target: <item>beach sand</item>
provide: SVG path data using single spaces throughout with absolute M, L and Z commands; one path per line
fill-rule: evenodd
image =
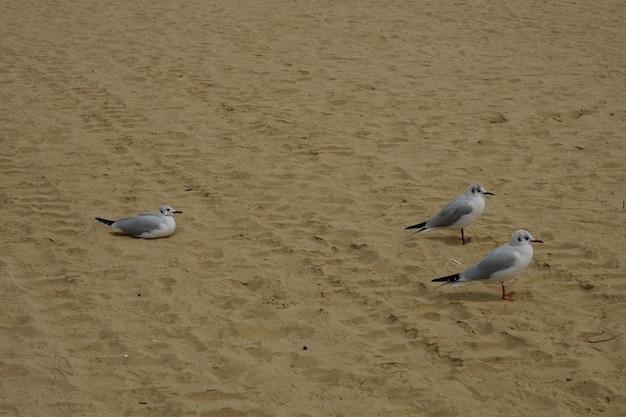
M 625 277 L 626 9 L 621 2 L 519 2 L 213 1 L 79 1 L 4 2 L 0 19 L 0 184 L 3 217 L 0 253 L 0 416 L 345 416 L 626 416 Z M 507 285 L 517 293 L 517 302 L 500 301 L 499 282 L 436 288 L 430 279 L 455 273 L 505 241 L 520 227 L 542 240 L 528 269 Z M 437 231 L 414 235 L 402 229 L 429 217 L 473 182 L 480 182 L 492 193 L 483 216 L 465 230 L 475 241 L 461 246 L 458 231 Z M 182 211 L 174 236 L 150 241 L 118 235 L 93 218 L 116 218 L 156 208 L 163 203 Z

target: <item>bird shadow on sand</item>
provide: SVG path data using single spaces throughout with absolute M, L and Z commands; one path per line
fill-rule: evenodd
M 442 292 L 437 296 L 453 301 L 480 302 L 482 303 L 492 301 L 502 301 L 499 294 L 496 292 L 458 292 Z
M 460 236 L 448 236 L 442 235 L 438 236 L 432 235 L 428 236 L 424 234 L 419 236 L 417 233 L 412 233 L 414 234 L 408 235 L 405 239 L 405 241 L 414 241 L 418 239 L 424 239 L 427 241 L 432 240 L 436 240 L 441 242 L 449 246 L 463 246 Z M 465 245 L 472 243 L 470 242 Z
M 121 232 L 117 231 L 113 231 L 109 234 L 118 237 L 122 237 L 132 239 L 140 239 L 140 238 Z
M 130 235 L 122 232 L 110 232 L 111 235 L 118 237 L 123 237 L 123 238 L 139 240 L 146 241 L 152 241 L 166 239 L 170 237 L 171 236 L 165 236 L 157 239 L 155 238 L 150 239 L 146 238 L 142 238 L 137 236 Z

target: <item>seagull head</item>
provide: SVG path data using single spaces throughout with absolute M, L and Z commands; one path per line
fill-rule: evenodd
M 492 193 L 487 191 L 486 190 L 480 183 L 474 183 L 469 185 L 465 193 L 471 196 L 494 195 L 496 195 Z
M 163 205 L 158 208 L 158 212 L 160 215 L 167 216 L 171 216 L 174 214 L 181 214 L 184 212 L 176 210 L 170 206 L 168 205 Z
M 530 245 L 533 243 L 543 243 L 543 241 L 536 239 L 526 230 L 520 229 L 513 233 L 509 243 L 513 246 Z

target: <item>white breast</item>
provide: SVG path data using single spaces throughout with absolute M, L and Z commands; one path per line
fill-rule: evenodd
M 467 226 L 472 223 L 480 217 L 485 208 L 485 202 L 483 198 L 474 198 L 469 202 L 473 208 L 471 212 L 461 217 L 458 221 L 453 224 L 453 227 L 458 228 L 463 228 Z
M 174 218 L 170 216 L 165 216 L 162 218 L 162 222 L 159 226 L 159 228 L 147 233 L 143 233 L 137 236 L 138 237 L 151 239 L 154 238 L 158 238 L 165 237 L 169 236 L 175 231 L 176 225 Z
M 490 277 L 498 280 L 514 276 L 524 270 L 530 263 L 532 259 L 533 253 L 533 249 L 531 245 L 526 245 L 522 246 L 516 246 L 514 253 L 516 259 L 514 263 L 511 267 L 497 272 Z

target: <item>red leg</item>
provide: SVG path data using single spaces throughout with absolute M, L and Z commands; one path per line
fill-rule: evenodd
M 464 231 L 465 230 L 461 229 L 462 240 L 462 244 L 470 243 L 472 241 L 471 237 L 468 237 L 467 240 L 464 236 Z
M 502 283 L 502 300 L 510 301 L 514 301 L 513 298 L 515 292 L 512 291 L 512 292 L 507 293 L 505 289 L 505 285 L 503 281 Z

